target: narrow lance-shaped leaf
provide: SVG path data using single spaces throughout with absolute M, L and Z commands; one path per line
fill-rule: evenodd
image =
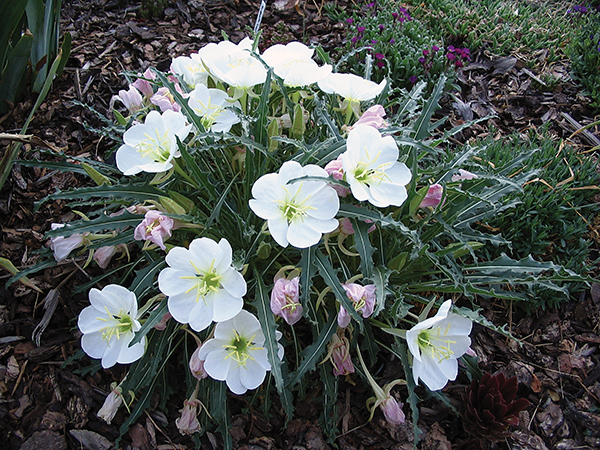
M 256 298 L 253 304 L 257 311 L 262 330 L 265 337 L 264 347 L 266 347 L 272 374 L 275 380 L 275 384 L 286 412 L 288 418 L 291 419 L 293 412 L 293 408 L 291 392 L 285 386 L 285 382 L 282 369 L 283 364 L 278 355 L 278 344 L 276 334 L 276 326 L 274 316 L 270 309 L 270 300 L 265 286 L 260 276 L 258 274 L 255 279 L 256 283 Z
M 48 231 L 45 236 L 49 237 L 62 236 L 67 236 L 78 233 L 95 232 L 110 230 L 121 230 L 130 227 L 136 227 L 143 219 L 143 217 L 139 215 L 135 215 L 125 211 L 124 213 L 117 216 L 102 215 L 95 219 L 91 220 L 85 220 L 69 223 L 62 227 L 55 230 Z
M 328 257 L 319 251 L 316 251 L 316 256 L 315 263 L 321 276 L 326 283 L 332 290 L 338 300 L 352 318 L 357 321 L 361 329 L 363 328 L 363 320 L 356 310 L 353 304 L 348 297 L 339 280 L 336 273 L 331 264 Z
M 361 258 L 360 269 L 364 277 L 370 278 L 373 270 L 373 260 L 372 256 L 374 251 L 369 238 L 369 230 L 373 223 L 368 223 L 354 219 L 352 220 L 355 233 L 354 232 L 355 246 Z

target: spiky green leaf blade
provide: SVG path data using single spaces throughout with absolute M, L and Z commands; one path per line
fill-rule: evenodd
M 130 290 L 135 293 L 139 300 L 141 299 L 149 289 L 153 287 L 157 278 L 157 274 L 167 265 L 163 258 L 160 258 L 152 262 L 146 267 L 136 272 L 136 276 L 131 285 Z
M 363 329 L 363 320 L 356 310 L 352 302 L 348 297 L 337 275 L 337 270 L 334 269 L 328 257 L 324 255 L 321 251 L 317 250 L 315 254 L 316 256 L 315 263 L 319 273 L 325 282 L 332 290 L 336 298 L 346 310 L 351 317 L 358 322 L 361 329 Z
M 164 316 L 168 311 L 168 305 L 167 298 L 164 298 L 155 309 L 153 309 L 148 317 L 138 332 L 136 332 L 134 338 L 129 345 L 129 347 L 141 341 L 143 337 L 147 335 L 151 331 L 155 325 L 159 323 Z
M 314 324 L 318 324 L 317 313 L 314 308 L 313 304 L 310 300 L 310 294 L 313 282 L 312 281 L 316 273 L 316 266 L 314 265 L 315 255 L 315 246 L 312 246 L 301 251 L 302 255 L 299 266 L 301 271 L 299 283 L 301 288 L 300 301 L 307 313 L 305 316 Z
M 293 414 L 293 401 L 291 392 L 286 387 L 283 371 L 283 362 L 278 355 L 278 342 L 276 334 L 277 333 L 274 315 L 271 311 L 270 306 L 270 299 L 266 287 L 259 275 L 255 278 L 256 284 L 256 296 L 255 300 L 252 304 L 256 308 L 258 316 L 265 339 L 264 346 L 266 347 L 272 374 L 275 380 L 275 384 L 289 421 Z
M 297 370 L 289 375 L 287 387 L 290 389 L 300 382 L 306 373 L 315 369 L 315 367 L 319 359 L 326 350 L 332 336 L 337 331 L 337 315 L 331 311 L 329 321 L 324 325 L 314 343 L 305 348 L 301 354 L 301 362 Z
M 356 249 L 360 256 L 360 270 L 364 277 L 370 278 L 373 270 L 373 255 L 374 249 L 369 238 L 369 230 L 373 225 L 372 223 L 368 223 L 354 219 L 352 221 L 355 232 L 354 235 Z
M 416 385 L 414 381 L 410 363 L 409 362 L 409 358 L 407 346 L 397 340 L 397 343 L 393 346 L 392 351 L 400 360 L 403 368 L 409 394 L 407 398 L 407 402 L 410 406 L 412 413 L 412 418 L 414 437 L 414 445 L 416 446 L 420 440 L 422 432 L 418 425 L 419 415 L 419 410 L 418 405 L 420 400 L 416 393 L 415 394 Z
M 139 215 L 135 215 L 125 211 L 124 213 L 117 216 L 102 215 L 92 220 L 84 220 L 68 223 L 64 227 L 51 230 L 46 233 L 46 237 L 65 236 L 69 236 L 73 234 L 89 232 L 91 233 L 112 230 L 122 230 L 128 227 L 136 227 L 143 219 L 143 217 Z
M 434 87 L 433 91 L 430 97 L 427 101 L 419 117 L 413 126 L 415 140 L 420 141 L 428 137 L 431 129 L 430 122 L 434 113 L 439 107 L 439 100 L 443 92 L 447 78 L 445 75 L 441 75 L 438 81 Z
M 376 287 L 376 291 L 377 299 L 375 307 L 372 316 L 375 317 L 385 308 L 385 303 L 387 295 L 392 294 L 388 287 L 389 278 L 392 272 L 391 270 L 384 266 L 375 266 L 371 274 L 368 278 L 373 282 Z

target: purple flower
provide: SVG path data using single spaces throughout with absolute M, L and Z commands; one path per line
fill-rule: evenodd
M 383 31 L 385 28 L 386 27 L 382 24 L 381 23 L 378 27 L 380 31 Z
M 290 280 L 283 278 L 276 279 L 271 295 L 271 300 L 270 304 L 273 314 L 280 316 L 290 325 L 293 325 L 301 319 L 303 311 L 303 308 L 299 301 L 299 296 L 300 292 L 299 287 L 299 277 L 296 277 Z
M 459 67 L 459 68 L 464 66 L 463 62 L 459 60 L 455 61 L 455 67 Z
M 375 2 L 370 2 L 372 3 L 368 3 L 367 6 L 366 4 L 367 8 L 371 8 L 375 7 Z
M 377 67 L 381 69 L 382 68 L 386 65 L 385 64 L 383 61 L 377 61 L 376 64 Z
M 432 46 L 432 50 L 434 53 L 440 50 L 440 48 L 438 46 L 434 45 Z
M 415 84 L 417 81 L 417 77 L 413 75 L 413 76 L 410 77 L 409 80 L 412 84 Z
M 424 57 L 420 57 L 419 59 L 418 57 L 418 61 L 422 64 L 425 64 L 425 59 Z
M 453 53 L 449 53 L 446 55 L 448 60 L 452 60 L 451 61 L 456 59 L 456 57 Z
M 392 13 L 392 17 L 395 21 L 398 17 L 398 13 Z
M 450 52 L 454 52 L 456 49 L 453 45 L 449 45 L 448 47 L 448 51 Z
M 371 42 L 374 46 L 375 45 L 379 42 L 376 40 L 372 39 Z
M 367 28 L 360 26 L 358 26 L 357 29 L 358 32 L 362 34 L 365 30 Z
M 390 44 L 394 44 L 396 42 L 394 38 L 391 38 L 389 42 Z
M 425 49 L 426 50 L 422 50 L 424 51 L 422 52 L 424 56 L 429 56 L 427 55 L 431 52 L 429 50 Z
M 352 18 L 347 18 L 346 21 L 349 25 L 352 25 L 354 21 L 354 19 Z
M 359 38 L 355 36 L 351 38 L 351 40 L 352 44 L 356 44 L 356 43 L 359 39 Z
M 375 53 L 374 57 L 379 60 L 385 59 L 385 56 L 381 53 Z

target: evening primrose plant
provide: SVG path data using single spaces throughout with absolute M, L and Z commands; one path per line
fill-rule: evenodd
M 520 285 L 580 279 L 552 263 L 501 256 L 493 260 L 483 260 L 477 251 L 486 243 L 505 243 L 503 236 L 489 233 L 484 223 L 513 205 L 501 201 L 531 177 L 517 156 L 493 175 L 463 169 L 482 149 L 467 147 L 457 152 L 446 151 L 443 142 L 461 127 L 439 134 L 430 122 L 446 83 L 443 75 L 428 98 L 424 98 L 425 82 L 417 82 L 412 90 L 389 101 L 385 93 L 394 80 L 377 82 L 335 72 L 314 60 L 314 51 L 298 43 L 258 54 L 256 41 L 209 43 L 188 60 L 175 59 L 168 74 L 152 68 L 143 74 L 129 74 L 143 101 L 115 115 L 124 135 L 116 150 L 116 163 L 84 160 L 54 166 L 87 173 L 98 185 L 52 194 L 48 199 L 69 199 L 74 207 L 90 209 L 85 220 L 72 222 L 47 232 L 48 239 L 93 233 L 106 238 L 79 242 L 64 260 L 87 260 L 96 277 L 79 289 L 88 291 L 92 306 L 85 308 L 79 321 L 83 349 L 94 361 L 88 371 L 119 364 L 131 364 L 119 388 L 133 398 L 122 434 L 149 408 L 156 392 L 162 409 L 173 392 L 186 399 L 177 425 L 185 435 L 219 430 L 224 448 L 232 448 L 228 402 L 243 394 L 252 409 L 268 411 L 276 394 L 288 421 L 294 416 L 294 406 L 314 383 L 322 383 L 323 427 L 333 441 L 338 421 L 332 410 L 341 375 L 373 386 L 375 396 L 367 403 L 373 415 L 377 405 L 394 427 L 410 416 L 418 436 L 418 395 L 428 389 L 439 391 L 458 376 L 460 358 L 468 351 L 472 321 L 487 323 L 469 305 L 476 307 L 478 296 L 524 300 Z M 392 384 L 378 381 L 368 373 L 381 352 L 399 359 L 404 370 Z M 90 254 L 123 245 L 131 256 L 106 262 L 105 270 L 96 269 Z M 21 272 L 22 276 L 57 263 L 48 248 L 37 267 Z M 169 102 L 150 102 L 158 93 Z M 357 351 L 366 361 L 356 366 Z

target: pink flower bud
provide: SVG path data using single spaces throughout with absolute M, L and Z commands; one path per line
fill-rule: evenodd
M 120 90 L 118 96 L 116 96 L 116 99 L 121 101 L 125 106 L 128 109 L 129 113 L 133 113 L 143 108 L 143 99 L 141 93 L 131 84 L 128 91 Z
M 329 162 L 323 169 L 336 180 L 342 180 L 344 176 L 343 165 L 341 155 L 337 159 Z M 336 185 L 332 185 L 340 197 L 345 197 L 351 192 L 350 189 L 340 186 Z
M 123 404 L 122 389 L 114 383 L 113 383 L 111 392 L 109 394 L 106 398 L 103 405 L 98 412 L 97 416 L 108 424 L 110 424 L 119 408 Z
M 344 335 L 340 336 L 337 332 L 332 337 L 328 350 L 331 357 L 334 368 L 333 372 L 335 376 L 346 375 L 355 372 L 354 366 L 352 363 L 349 351 L 349 341 Z
M 477 175 L 465 170 L 461 169 L 459 169 L 459 173 L 452 176 L 452 181 L 456 181 L 467 180 L 478 178 L 478 176 Z
M 171 236 L 174 223 L 173 219 L 156 210 L 150 210 L 145 214 L 145 218 L 143 220 L 134 230 L 134 238 L 137 240 L 148 240 L 159 246 L 163 250 L 167 249 L 164 243 L 164 239 Z
M 162 112 L 169 110 L 174 110 L 172 111 L 178 112 L 181 110 L 181 106 L 175 102 L 173 97 L 168 88 L 164 87 L 160 87 L 157 91 L 150 99 L 151 103 L 159 107 Z
M 165 313 L 158 323 L 153 326 L 157 330 L 162 331 L 166 329 L 167 323 L 172 317 L 172 316 L 169 312 Z
M 199 355 L 201 347 L 201 345 L 199 345 L 190 358 L 189 363 L 189 368 L 192 374 L 196 379 L 201 380 L 208 377 L 208 375 L 204 368 L 204 360 L 200 359 Z
M 197 432 L 201 430 L 200 424 L 197 418 L 197 407 L 201 404 L 199 400 L 192 398 L 192 399 L 184 401 L 184 407 L 180 418 L 176 419 L 175 423 L 179 431 L 183 435 L 192 435 Z
M 146 98 L 150 98 L 154 93 L 152 85 L 148 80 L 154 80 L 155 76 L 153 72 L 149 69 L 144 72 L 143 76 L 145 79 L 138 78 L 132 85 L 134 87 Z
M 290 280 L 283 278 L 276 279 L 271 295 L 271 300 L 270 304 L 273 314 L 280 316 L 290 325 L 293 325 L 301 319 L 303 311 L 303 308 L 299 301 L 299 277 L 296 277 Z
M 97 249 L 94 252 L 93 258 L 96 262 L 100 268 L 105 269 L 108 267 L 112 258 L 118 251 L 118 246 L 105 246 Z
M 355 232 L 353 228 L 352 224 L 349 218 L 344 217 L 339 219 L 338 218 L 339 224 L 338 230 L 339 228 L 340 233 L 344 234 L 348 236 L 353 235 Z
M 443 195 L 443 186 L 437 184 L 432 184 L 429 188 L 427 193 L 421 203 L 420 208 L 432 207 L 435 208 L 439 205 L 442 199 Z
M 373 312 L 376 299 L 376 289 L 375 285 L 362 286 L 355 283 L 350 283 L 342 285 L 348 297 L 352 302 L 357 312 L 358 312 L 365 318 L 369 317 Z M 347 327 L 351 320 L 351 317 L 343 306 L 340 306 L 340 310 L 338 314 L 338 325 L 342 328 Z
M 402 404 L 397 402 L 395 398 L 390 394 L 387 399 L 380 404 L 380 407 L 386 419 L 390 424 L 399 425 L 405 422 L 405 415 L 402 410 Z
M 367 125 L 375 128 L 380 129 L 387 125 L 384 119 L 386 114 L 383 106 L 379 105 L 373 105 L 365 111 L 359 119 L 353 126 L 354 127 L 361 124 Z

